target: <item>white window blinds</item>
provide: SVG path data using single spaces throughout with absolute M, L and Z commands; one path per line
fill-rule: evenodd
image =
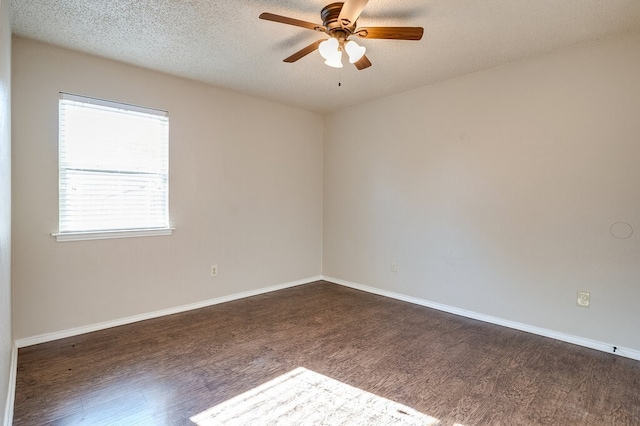
M 61 93 L 59 104 L 59 233 L 71 233 L 169 228 L 168 203 L 168 116 L 166 112 Z

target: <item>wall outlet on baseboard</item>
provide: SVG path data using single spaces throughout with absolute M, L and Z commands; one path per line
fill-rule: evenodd
M 581 307 L 586 307 L 587 309 L 590 305 L 590 293 L 588 292 L 582 291 L 578 291 L 577 294 L 577 305 Z
M 211 265 L 211 277 L 214 277 L 218 275 L 218 269 L 217 265 Z

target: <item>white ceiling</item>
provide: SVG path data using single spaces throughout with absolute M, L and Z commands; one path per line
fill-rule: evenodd
M 320 11 L 330 0 L 245 0 L 227 1 L 191 0 L 12 0 L 12 30 L 18 35 L 209 83 L 248 94 L 323 113 L 525 58 L 539 56 L 554 50 L 598 39 L 613 34 L 640 30 L 640 0 L 370 0 L 359 19 L 358 26 L 422 26 L 425 30 L 422 41 L 405 41 L 356 39 L 365 47 L 373 66 L 360 72 L 349 64 L 340 70 L 327 67 L 317 51 L 292 64 L 281 62 L 284 58 L 322 37 L 323 33 L 258 19 L 261 12 L 269 12 L 321 24 Z

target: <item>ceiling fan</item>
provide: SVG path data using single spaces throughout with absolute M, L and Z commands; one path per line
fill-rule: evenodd
M 331 3 L 321 10 L 322 25 L 270 13 L 262 13 L 259 18 L 265 20 L 282 23 L 322 32 L 328 35 L 329 39 L 321 39 L 315 42 L 286 58 L 284 62 L 292 63 L 318 49 L 327 65 L 338 68 L 342 68 L 342 53 L 346 52 L 349 58 L 349 62 L 354 64 L 359 71 L 372 66 L 365 54 L 365 47 L 357 45 L 350 37 L 355 36 L 370 39 L 421 40 L 424 31 L 422 27 L 357 27 L 357 20 L 369 0 L 346 0 L 342 2 Z

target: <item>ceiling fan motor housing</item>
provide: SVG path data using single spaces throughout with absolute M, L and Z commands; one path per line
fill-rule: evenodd
M 328 34 L 337 31 L 341 31 L 345 33 L 345 38 L 355 30 L 356 22 L 339 22 L 339 16 L 344 3 L 340 2 L 332 3 L 324 7 L 321 12 L 321 17 L 323 21 L 323 25 L 326 27 Z

